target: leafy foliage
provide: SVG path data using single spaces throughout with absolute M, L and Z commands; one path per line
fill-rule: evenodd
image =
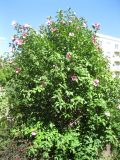
M 7 91 L 9 98 L 11 116 L 15 117 L 15 123 L 12 132 L 13 137 L 21 137 L 30 141 L 31 145 L 28 149 L 28 155 L 30 159 L 52 159 L 59 160 L 57 159 L 93 160 L 99 157 L 104 146 L 108 143 L 115 145 L 118 145 L 118 128 L 116 131 L 116 120 L 120 96 L 120 84 L 119 79 L 113 78 L 106 60 L 103 56 L 102 51 L 97 40 L 96 33 L 99 27 L 95 25 L 92 29 L 88 29 L 86 21 L 82 18 L 77 18 L 71 10 L 63 12 L 60 9 L 54 22 L 50 16 L 48 19 L 47 25 L 41 26 L 39 32 L 37 32 L 30 27 L 27 27 L 16 24 L 15 27 L 17 33 L 14 37 L 11 45 L 14 51 L 14 60 L 11 64 L 12 71 L 12 75 L 7 85 L 8 90 Z

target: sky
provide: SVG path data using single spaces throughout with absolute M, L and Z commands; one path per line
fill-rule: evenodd
M 45 24 L 47 20 L 46 18 L 49 16 L 55 17 L 57 12 L 59 9 L 66 10 L 70 8 L 76 12 L 76 16 L 80 17 L 84 17 L 87 21 L 89 27 L 93 24 L 97 22 L 101 24 L 101 30 L 98 32 L 100 33 L 120 38 L 120 0 L 0 0 L 0 54 L 4 54 L 3 53 L 8 51 L 9 42 L 11 41 L 11 37 L 15 32 L 12 26 L 11 27 L 11 22 L 14 20 L 21 24 L 29 23 L 34 29 L 38 29 L 41 24 Z

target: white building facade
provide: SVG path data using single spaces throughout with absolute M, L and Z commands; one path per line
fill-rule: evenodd
M 105 57 L 107 57 L 110 63 L 110 69 L 112 72 L 114 76 L 116 76 L 120 77 L 120 38 L 117 38 L 101 34 L 97 34 L 97 35 L 99 38 L 99 42 L 102 49 Z

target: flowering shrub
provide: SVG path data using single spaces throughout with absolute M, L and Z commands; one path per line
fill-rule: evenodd
M 8 84 L 8 89 L 9 101 L 11 105 L 10 111 L 12 116 L 15 118 L 15 125 L 12 131 L 12 135 L 15 137 L 21 137 L 28 140 L 32 143 L 28 148 L 28 155 L 30 159 L 60 159 L 66 160 L 70 159 L 81 160 L 94 160 L 99 157 L 106 143 L 110 143 L 114 145 L 118 145 L 118 132 L 116 132 L 115 121 L 115 114 L 118 110 L 119 99 L 120 97 L 120 84 L 118 78 L 113 78 L 106 60 L 103 57 L 102 51 L 97 40 L 96 31 L 100 29 L 100 24 L 95 24 L 90 30 L 87 26 L 86 21 L 82 18 L 77 18 L 70 9 L 66 12 L 60 11 L 58 12 L 56 21 L 53 21 L 51 17 L 48 18 L 47 25 L 41 26 L 39 32 L 37 32 L 28 25 L 20 25 L 17 23 L 13 23 L 17 33 L 12 40 L 11 46 L 14 52 L 14 61 L 10 64 L 13 71 L 12 77 Z

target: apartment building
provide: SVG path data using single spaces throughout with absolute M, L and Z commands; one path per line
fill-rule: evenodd
M 120 78 L 120 38 L 117 38 L 106 35 L 101 34 L 97 34 L 101 48 L 103 49 L 103 53 L 105 57 L 107 57 L 110 63 L 109 62 L 110 68 L 110 69 L 113 73 L 113 76 L 119 76 Z

